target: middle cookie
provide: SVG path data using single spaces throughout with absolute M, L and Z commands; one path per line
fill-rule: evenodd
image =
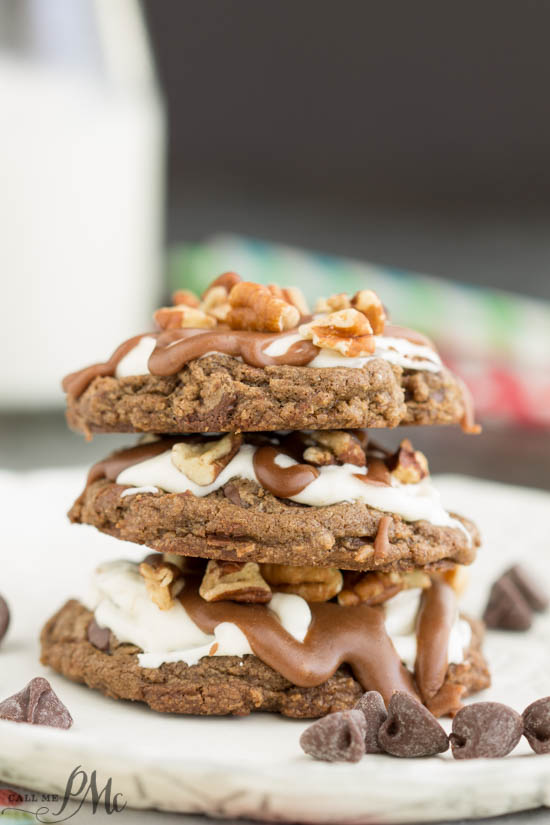
M 474 523 L 446 511 L 431 481 L 426 458 L 405 439 L 394 453 L 368 440 L 367 432 L 333 430 L 262 434 L 229 434 L 222 437 L 186 436 L 148 439 L 135 447 L 117 452 L 91 469 L 85 489 L 70 511 L 71 521 L 89 524 L 118 538 L 142 544 L 159 552 L 204 558 L 294 565 L 335 566 L 351 570 L 404 570 L 414 567 L 472 563 L 480 542 Z

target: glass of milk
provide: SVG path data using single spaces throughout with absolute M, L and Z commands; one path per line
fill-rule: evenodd
M 151 327 L 150 314 L 160 293 L 165 138 L 164 117 L 138 0 L 0 0 L 0 269 L 2 280 L 0 319 L 4 354 L 0 360 L 0 405 L 4 410 L 61 405 L 60 378 L 67 372 L 107 356 L 125 338 Z

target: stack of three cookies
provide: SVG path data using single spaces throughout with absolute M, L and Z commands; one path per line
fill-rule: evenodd
M 378 690 L 387 702 L 395 689 L 420 698 L 435 715 L 454 714 L 465 695 L 487 686 L 490 678 L 481 651 L 481 624 L 459 614 L 457 596 L 463 586 L 463 568 L 474 560 L 480 537 L 472 522 L 444 510 L 430 479 L 427 459 L 406 438 L 392 451 L 373 441 L 368 428 L 460 423 L 466 431 L 474 431 L 470 402 L 461 383 L 444 368 L 432 344 L 416 332 L 388 324 L 382 302 L 369 290 L 319 301 L 312 315 L 299 290 L 244 282 L 234 273 L 224 273 L 199 298 L 183 290 L 174 295 L 174 305 L 155 312 L 158 330 L 125 341 L 108 360 L 66 377 L 69 425 L 84 432 L 142 432 L 138 445 L 115 453 L 91 469 L 86 486 L 69 513 L 71 520 L 146 546 L 143 562 L 113 561 L 98 567 L 87 603 L 70 599 L 47 623 L 42 633 L 42 661 L 68 677 L 113 697 L 142 701 L 157 711 L 214 715 L 271 711 L 294 717 L 316 717 L 352 707 L 365 690 Z

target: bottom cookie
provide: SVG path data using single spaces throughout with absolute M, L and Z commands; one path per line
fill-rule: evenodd
M 135 645 L 121 642 L 111 632 L 105 639 L 101 650 L 89 641 L 89 629 L 95 615 L 77 600 L 69 600 L 45 625 L 41 637 L 42 650 L 41 661 L 69 679 L 84 684 L 113 698 L 144 702 L 156 711 L 200 715 L 246 715 L 255 711 L 273 712 L 296 718 L 313 718 L 353 707 L 364 689 L 355 678 L 347 665 L 342 665 L 323 683 L 313 687 L 298 687 L 254 655 L 203 656 L 196 664 L 189 665 L 182 661 L 166 662 L 157 667 L 141 667 L 138 660 L 141 649 Z M 487 666 L 481 652 L 482 624 L 474 620 L 468 620 L 472 629 L 471 641 L 461 663 L 449 665 L 443 685 L 428 706 L 437 716 L 454 712 L 464 696 L 487 687 L 490 682 Z

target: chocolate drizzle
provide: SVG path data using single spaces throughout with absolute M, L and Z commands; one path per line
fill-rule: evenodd
M 443 684 L 448 665 L 448 648 L 451 631 L 457 615 L 456 595 L 451 587 L 440 579 L 434 577 L 430 588 L 423 591 L 417 622 L 417 651 L 415 669 L 415 676 L 423 702 L 426 702 L 435 696 Z
M 389 553 L 390 547 L 388 532 L 393 522 L 390 516 L 385 515 L 380 518 L 374 544 L 374 562 L 378 561 L 382 558 L 386 557 Z
M 263 446 L 256 450 L 253 457 L 253 465 L 256 476 L 260 485 L 279 498 L 285 498 L 299 494 L 314 480 L 319 476 L 319 472 L 314 466 L 307 464 L 295 464 L 286 468 L 279 466 L 276 462 L 277 456 L 284 454 L 273 446 Z
M 280 333 L 266 333 L 236 330 L 221 326 L 216 329 L 205 331 L 201 329 L 173 329 L 158 333 L 147 333 L 133 337 L 119 346 L 108 361 L 96 364 L 66 376 L 62 383 L 64 391 L 74 398 L 79 397 L 96 377 L 114 376 L 119 362 L 145 337 L 157 338 L 156 346 L 148 361 L 149 372 L 156 376 L 172 376 L 181 371 L 187 363 L 211 353 L 220 353 L 234 357 L 240 357 L 248 365 L 259 368 L 276 365 L 307 366 L 321 350 L 309 341 L 302 340 L 294 343 L 280 356 L 269 356 L 265 350 L 273 343 L 294 334 L 296 330 Z M 415 331 L 401 327 L 386 325 L 385 336 L 403 338 L 413 343 L 433 348 L 433 344 L 426 338 Z
M 211 634 L 219 623 L 228 622 L 236 624 L 246 636 L 255 655 L 294 684 L 303 687 L 314 687 L 327 681 L 343 663 L 348 663 L 364 690 L 377 690 L 387 703 L 396 689 L 413 696 L 417 696 L 412 676 L 403 665 L 385 629 L 383 610 L 365 605 L 345 607 L 329 602 L 310 605 L 312 620 L 304 642 L 300 643 L 284 629 L 275 616 L 264 605 L 242 605 L 228 601 L 224 602 L 206 603 L 199 595 L 196 585 L 189 582 L 179 598 L 187 613 L 203 632 Z
M 86 389 L 91 382 L 97 377 L 102 377 L 113 376 L 120 361 L 139 343 L 142 338 L 149 336 L 156 337 L 156 333 L 145 333 L 131 338 L 121 344 L 106 362 L 95 364 L 83 369 L 70 374 L 65 377 L 62 382 L 62 388 L 69 395 L 76 398 L 80 396 Z
M 92 466 L 88 474 L 86 486 L 101 478 L 105 478 L 110 481 L 114 481 L 122 471 L 131 466 L 145 461 L 171 449 L 173 445 L 183 439 L 177 438 L 163 438 L 157 440 L 138 445 L 134 447 L 117 451 L 113 453 L 105 459 L 98 462 Z

